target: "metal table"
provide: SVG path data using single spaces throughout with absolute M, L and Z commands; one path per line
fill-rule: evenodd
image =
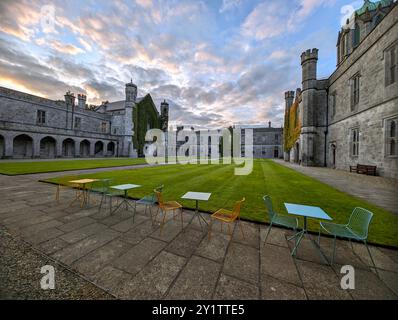
M 113 214 L 124 204 L 125 204 L 126 208 L 127 211 L 130 206 L 134 211 L 133 218 L 133 220 L 136 212 L 135 207 L 128 202 L 128 191 L 136 188 L 141 187 L 141 185 L 129 184 L 122 184 L 124 185 L 120 185 L 110 186 L 111 190 L 112 189 L 123 191 L 124 191 L 124 196 L 122 202 L 110 213 Z
M 313 206 L 302 205 L 296 204 L 284 203 L 288 213 L 294 215 L 303 217 L 304 219 L 303 229 L 295 234 L 295 235 L 287 240 L 291 240 L 297 238 L 295 246 L 292 252 L 292 255 L 295 255 L 298 248 L 302 239 L 307 232 L 307 218 L 321 219 L 326 220 L 332 220 L 332 218 L 325 212 L 320 208 Z M 318 250 L 320 251 L 319 248 L 312 239 L 310 239 Z M 320 252 L 322 257 L 322 253 Z
M 208 201 L 211 195 L 211 193 L 193 192 L 188 192 L 181 197 L 182 199 L 191 200 L 196 200 L 195 213 L 190 222 L 191 223 L 195 217 L 195 216 L 198 217 L 199 222 L 202 229 L 202 225 L 201 220 L 203 220 L 207 226 L 208 224 L 207 222 L 199 212 L 198 209 L 198 202 L 201 201 Z
M 76 201 L 80 200 L 81 202 L 81 207 L 90 205 L 89 204 L 89 193 L 87 187 L 86 189 L 87 184 L 89 184 L 98 181 L 98 179 L 82 179 L 78 180 L 68 181 L 70 183 L 74 184 L 79 185 L 79 189 L 76 191 L 76 195 L 75 199 L 71 202 L 69 206 L 72 206 Z

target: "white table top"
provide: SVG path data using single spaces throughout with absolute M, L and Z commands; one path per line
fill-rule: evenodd
M 208 201 L 211 195 L 211 193 L 193 192 L 188 192 L 180 198 L 184 199 L 193 200 Z
M 332 220 L 332 218 L 325 212 L 320 208 L 318 207 L 295 204 L 285 203 L 284 204 L 289 214 L 312 218 L 328 220 Z
M 141 187 L 141 185 L 129 184 L 122 184 L 124 185 L 120 185 L 110 186 L 110 188 L 120 190 L 127 190 L 136 188 Z

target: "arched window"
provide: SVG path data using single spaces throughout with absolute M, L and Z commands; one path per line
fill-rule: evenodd
M 360 39 L 360 28 L 358 24 L 355 24 L 354 34 L 353 39 L 353 46 L 355 47 L 359 45 Z
M 397 128 L 398 119 L 392 119 L 387 121 L 387 132 L 386 137 L 387 135 L 386 144 L 387 142 L 386 149 L 386 155 L 389 156 L 397 156 L 398 154 L 398 149 L 397 145 L 398 141 L 398 134 L 396 126 Z
M 395 121 L 391 121 L 390 128 L 390 136 L 391 138 L 395 138 L 396 134 L 396 125 Z

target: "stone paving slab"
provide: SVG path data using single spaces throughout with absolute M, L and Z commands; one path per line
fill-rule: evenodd
M 302 286 L 301 280 L 296 268 L 294 259 L 291 255 L 291 251 L 287 248 L 282 248 L 277 246 L 266 244 L 261 251 L 261 271 L 262 275 L 268 275 L 273 277 L 293 284 L 298 286 Z
M 0 175 L 0 207 L 8 206 L 9 210 L 0 210 L 0 225 L 11 229 L 12 237 L 25 239 L 35 248 L 48 255 L 85 278 L 76 280 L 65 277 L 60 282 L 74 287 L 71 291 L 61 290 L 52 297 L 80 297 L 85 294 L 89 297 L 93 292 L 94 284 L 87 284 L 87 279 L 108 292 L 110 297 L 125 299 L 286 299 L 397 299 L 398 281 L 398 250 L 370 247 L 380 275 L 379 279 L 373 270 L 365 247 L 360 244 L 354 244 L 354 252 L 346 241 L 338 241 L 336 263 L 332 268 L 326 263 L 308 240 L 303 240 L 296 258 L 289 256 L 293 243 L 285 238 L 292 234 L 291 230 L 273 227 L 265 245 L 262 244 L 268 227 L 243 221 L 245 239 L 238 228 L 233 229 L 232 242 L 226 226 L 221 233 L 219 223 L 214 224 L 211 240 L 208 236 L 208 228 L 200 224 L 196 218 L 190 223 L 193 214 L 192 210 L 184 210 L 184 227 L 182 231 L 180 219 L 173 220 L 170 214 L 161 236 L 158 221 L 153 223 L 143 206 L 138 206 L 134 224 L 130 213 L 122 210 L 111 216 L 106 208 L 99 213 L 97 205 L 87 209 L 69 205 L 75 194 L 63 189 L 60 203 L 54 202 L 55 186 L 39 182 L 29 177 L 5 177 Z M 345 291 L 340 288 L 341 275 L 339 271 L 340 264 L 352 264 L 357 272 L 357 292 Z M 331 238 L 321 237 L 322 252 L 328 257 L 331 252 Z M 8 250 L 3 249 L 6 242 L 0 239 L 0 249 L 6 256 L 1 256 L 2 262 L 13 261 Z M 36 198 L 52 199 L 44 204 L 39 201 L 30 201 L 31 191 L 38 191 Z M 7 278 L 3 282 L 8 283 L 19 280 L 5 272 Z M 29 297 L 28 290 L 19 290 L 20 297 Z M 13 201 L 10 191 L 20 193 L 17 200 Z M 207 221 L 211 218 L 208 214 L 202 214 Z M 24 258 L 35 260 L 29 254 Z M 1 195 L 8 196 L 4 201 Z M 13 188 L 4 187 L 5 183 Z
M 254 300 L 259 299 L 259 287 L 250 283 L 241 280 L 224 274 L 221 274 L 216 290 L 215 294 L 213 298 L 217 300 Z
M 297 286 L 274 278 L 270 276 L 263 276 L 261 282 L 262 294 L 261 298 L 265 300 L 306 300 L 307 298 L 305 291 L 302 287 Z
M 165 294 L 175 278 L 186 263 L 186 258 L 164 251 L 163 251 L 155 258 L 149 264 L 130 280 L 125 282 L 120 289 L 120 297 L 127 299 L 161 299 Z
M 183 270 L 176 281 L 171 288 L 166 297 L 168 299 L 176 299 L 180 300 L 191 299 L 211 299 L 218 280 L 221 264 L 220 264 L 208 259 L 196 256 L 192 256 L 188 263 Z
M 166 243 L 162 241 L 150 238 L 146 238 L 138 244 L 134 246 L 123 255 L 113 262 L 112 261 L 112 266 L 119 269 L 134 275 L 137 273 L 151 260 L 166 246 Z

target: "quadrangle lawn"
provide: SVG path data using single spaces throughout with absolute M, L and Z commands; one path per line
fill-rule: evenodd
M 22 161 L 4 162 L 0 162 L 0 174 L 12 175 L 16 175 L 36 173 L 41 173 L 63 171 L 100 168 L 124 166 L 141 164 L 145 164 L 146 162 L 144 158 L 111 158 L 109 159 L 93 159 L 65 160 L 43 161 Z
M 352 196 L 300 173 L 269 160 L 255 160 L 252 174 L 245 176 L 234 176 L 234 165 L 172 165 L 142 168 L 130 170 L 112 171 L 50 179 L 46 181 L 63 184 L 78 177 L 112 178 L 112 184 L 135 183 L 143 186 L 128 193 L 131 198 L 139 198 L 151 193 L 156 186 L 164 184 L 164 194 L 165 200 L 177 200 L 186 208 L 194 208 L 194 201 L 180 199 L 186 191 L 211 192 L 212 196 L 208 202 L 199 202 L 199 209 L 208 212 L 213 212 L 222 207 L 230 210 L 235 202 L 245 196 L 246 200 L 241 215 L 243 219 L 261 222 L 267 222 L 269 218 L 261 196 L 268 194 L 272 197 L 275 211 L 286 215 L 284 202 L 318 206 L 327 212 L 336 223 L 346 223 L 353 208 L 359 206 L 374 212 L 374 217 L 370 227 L 369 242 L 398 247 L 398 216 L 374 205 Z M 315 220 L 310 219 L 308 224 L 309 230 L 318 232 L 320 224 Z

